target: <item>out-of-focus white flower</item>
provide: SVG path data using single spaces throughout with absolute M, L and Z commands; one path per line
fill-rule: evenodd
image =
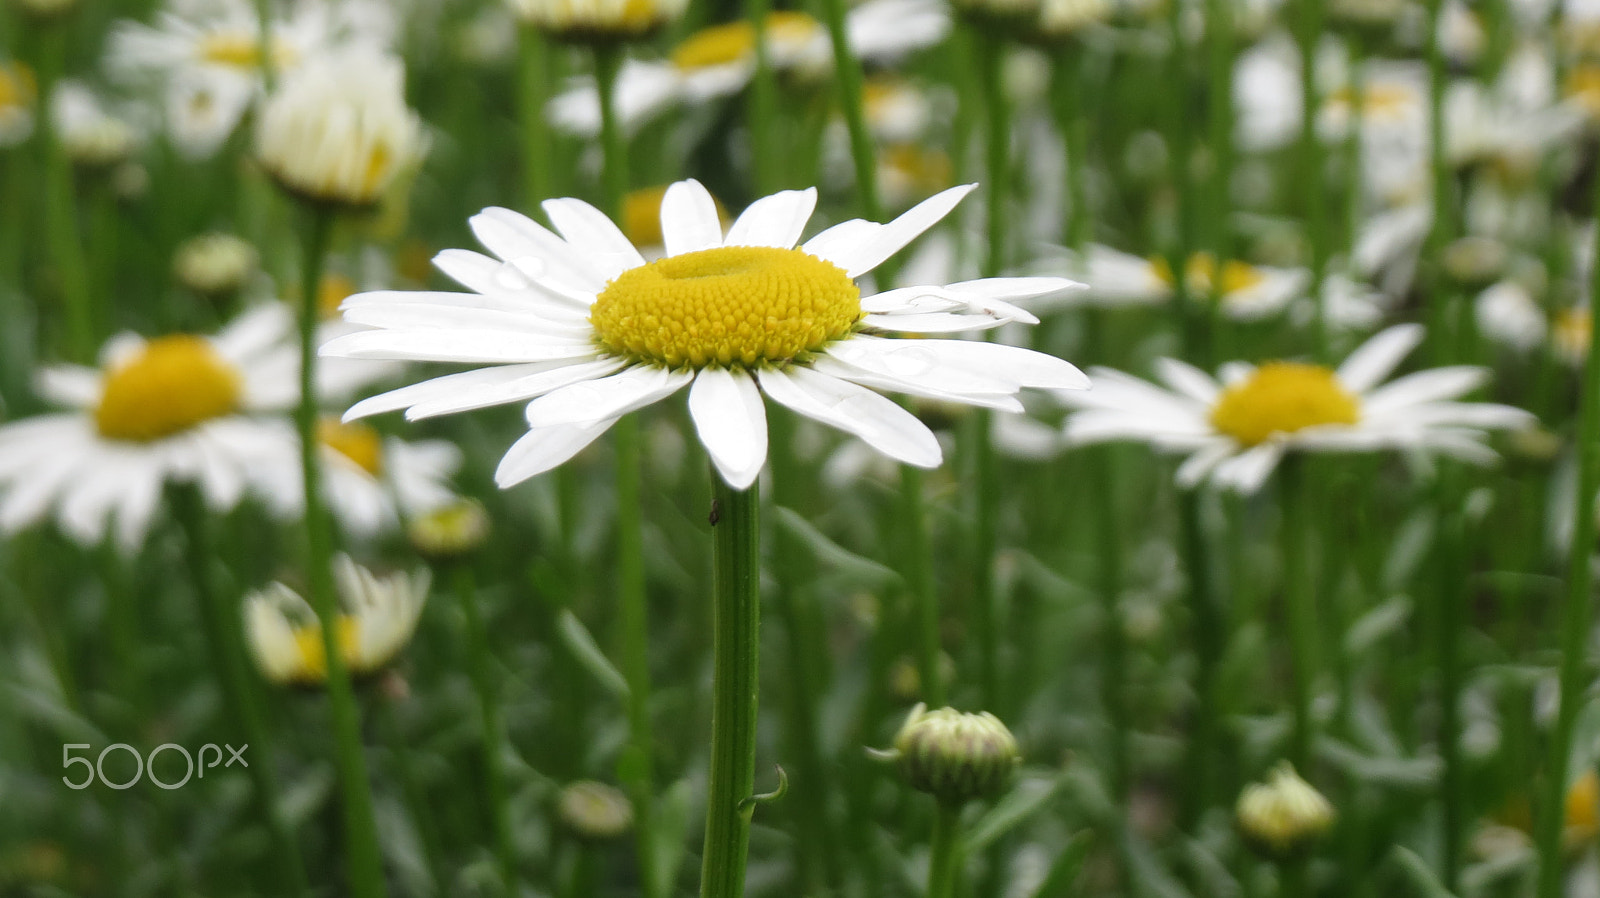
M 1548 327 L 1545 314 L 1527 288 L 1519 282 L 1508 279 L 1492 285 L 1481 292 L 1476 298 L 1475 309 L 1479 330 L 1488 338 L 1518 351 L 1529 351 L 1545 341 Z
M 0 147 L 14 146 L 28 139 L 33 134 L 37 90 L 33 71 L 24 64 L 16 61 L 0 61 Z
M 1235 110 L 1235 135 L 1239 146 L 1246 151 L 1266 152 L 1286 146 L 1295 140 L 1299 133 L 1303 102 L 1300 85 L 1298 52 L 1288 35 L 1279 34 L 1263 40 L 1240 54 L 1235 65 L 1232 94 Z
M 616 86 L 617 112 L 624 128 L 633 129 L 677 104 L 699 104 L 738 92 L 751 80 L 755 65 L 755 29 L 750 22 L 742 20 L 709 27 L 689 36 L 672 51 L 667 60 L 624 62 Z M 891 63 L 916 50 L 939 43 L 949 29 L 949 14 L 939 0 L 868 0 L 847 14 L 846 27 L 851 50 L 866 63 Z M 765 27 L 768 59 L 775 71 L 791 79 L 825 78 L 831 67 L 831 46 L 823 24 L 803 12 L 773 12 Z M 546 114 L 556 128 L 591 138 L 599 133 L 599 101 L 593 78 L 580 78 L 551 100 Z
M 175 277 L 184 287 L 205 296 L 219 296 L 237 293 L 258 269 L 259 255 L 254 246 L 236 235 L 224 233 L 208 233 L 187 240 L 179 246 L 174 255 L 173 268 Z
M 425 568 L 410 574 L 398 573 L 380 578 L 342 554 L 334 558 L 334 577 L 342 609 L 335 622 L 335 643 L 350 674 L 358 676 L 375 673 L 388 665 L 413 636 L 432 578 Z M 292 589 L 277 581 L 245 598 L 243 611 L 247 643 L 259 669 L 268 680 L 281 685 L 320 686 L 327 680 L 327 659 L 321 624 L 308 602 Z
M 128 120 L 110 113 L 102 102 L 87 86 L 75 81 L 65 81 L 57 85 L 51 98 L 51 113 L 53 126 L 64 152 L 75 164 L 90 168 L 108 168 L 129 158 L 137 150 L 142 135 Z
M 681 17 L 688 4 L 688 0 L 508 0 L 511 9 L 525 23 L 541 30 L 559 40 L 585 43 L 636 40 L 644 39 Z
M 365 47 L 357 47 L 349 52 L 312 60 L 284 79 L 283 85 L 265 102 L 257 129 L 257 155 L 264 169 L 288 191 L 312 202 L 348 206 L 368 206 L 376 203 L 399 172 L 416 161 L 425 149 L 420 119 L 405 105 L 403 67 L 399 58 Z

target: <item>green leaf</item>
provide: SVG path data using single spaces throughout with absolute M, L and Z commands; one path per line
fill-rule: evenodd
M 688 780 L 679 780 L 664 793 L 657 804 L 651 853 L 651 861 L 655 867 L 656 880 L 665 895 L 676 891 L 672 886 L 676 880 L 685 854 L 684 849 L 690 822 L 691 789 Z
M 808 547 L 817 561 L 827 568 L 870 587 L 882 588 L 897 584 L 901 578 L 897 572 L 883 564 L 850 551 L 830 539 L 799 514 L 790 509 L 779 506 L 774 509 L 776 522 L 784 531 Z
M 1045 878 L 1029 898 L 1053 898 L 1066 895 L 1076 882 L 1093 843 L 1093 832 L 1086 829 L 1073 834 L 1058 854 Z
M 1395 860 L 1396 864 L 1416 888 L 1416 893 L 1424 898 L 1457 898 L 1443 884 L 1429 865 L 1413 851 L 1402 846 L 1396 846 L 1391 855 Z
M 1347 655 L 1354 656 L 1364 654 L 1385 638 L 1400 631 L 1410 619 L 1415 607 L 1408 596 L 1400 595 L 1390 599 L 1365 613 L 1349 627 L 1344 640 L 1344 649 Z
M 963 840 L 962 850 L 971 853 L 979 852 L 1044 808 L 1063 786 L 1062 777 L 1025 779 L 1021 781 L 974 824 Z
M 630 693 L 630 688 L 625 678 L 606 656 L 584 624 L 569 610 L 562 610 L 558 620 L 558 629 L 562 642 L 573 654 L 575 658 L 596 680 L 599 684 L 619 700 L 625 701 Z

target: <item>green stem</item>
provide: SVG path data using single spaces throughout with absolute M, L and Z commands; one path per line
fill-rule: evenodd
M 916 634 L 916 658 L 922 698 L 930 707 L 939 708 L 946 704 L 944 681 L 940 660 L 942 655 L 941 618 L 925 504 L 925 490 L 923 470 L 907 465 L 901 465 L 901 525 L 905 529 L 907 568 L 905 574 L 913 606 Z
M 1189 819 L 1196 821 L 1204 810 L 1213 806 L 1217 797 L 1217 766 L 1220 755 L 1219 740 L 1221 718 L 1215 684 L 1226 632 L 1224 619 L 1212 580 L 1212 554 L 1206 540 L 1198 490 L 1184 490 L 1179 493 L 1180 539 L 1188 590 L 1197 663 L 1195 682 L 1196 701 L 1194 731 L 1188 747 L 1188 775 L 1191 781 Z
M 1600 399 L 1600 327 L 1591 328 L 1588 361 L 1583 370 L 1576 452 L 1578 475 L 1572 540 L 1569 551 L 1566 590 L 1562 615 L 1559 708 L 1549 748 L 1544 795 L 1537 834 L 1540 863 L 1538 898 L 1558 898 L 1562 888 L 1562 831 L 1568 768 L 1575 725 L 1590 676 L 1585 658 L 1592 617 L 1592 569 L 1590 561 L 1597 533 L 1592 504 L 1600 483 Z M 1590 308 L 1600 308 L 1600 264 L 1591 266 Z M 1596 199 L 1600 202 L 1600 180 L 1595 181 Z M 1595 241 L 1600 249 L 1600 232 Z
M 334 213 L 327 208 L 310 209 L 308 224 L 303 230 L 301 310 L 299 328 L 301 357 L 300 400 L 296 418 L 300 442 L 305 523 L 308 538 L 307 577 L 310 603 L 319 619 L 327 670 L 327 685 L 333 721 L 346 841 L 350 893 L 357 898 L 381 898 L 386 892 L 367 771 L 360 735 L 360 714 L 338 637 L 339 604 L 332 576 L 332 526 L 322 502 L 321 477 L 321 449 L 317 434 L 319 409 L 316 385 L 318 295 L 324 261 L 334 222 Z
M 1310 557 L 1311 519 L 1307 505 L 1309 497 L 1305 482 L 1304 459 L 1291 456 L 1280 462 L 1280 502 L 1285 610 L 1290 649 L 1292 720 L 1288 758 L 1302 776 L 1308 776 L 1313 737 L 1312 700 L 1312 682 L 1316 669 L 1316 647 L 1318 638 L 1315 609 L 1315 585 Z
M 543 37 L 535 28 L 525 26 L 520 29 L 518 55 L 517 103 L 522 146 L 522 187 L 527 212 L 532 215 L 548 194 L 549 154 L 548 126 L 544 114 L 548 77 L 548 58 Z
M 1459 747 L 1459 715 L 1461 676 L 1458 648 L 1462 629 L 1467 625 L 1467 579 L 1470 562 L 1463 550 L 1466 538 L 1460 490 L 1454 488 L 1453 468 L 1446 467 L 1440 485 L 1441 530 L 1435 545 L 1437 570 L 1434 617 L 1440 706 L 1437 741 L 1443 768 L 1440 789 L 1443 812 L 1440 819 L 1442 848 L 1441 879 L 1446 891 L 1458 893 L 1461 858 L 1461 836 L 1463 832 L 1462 769 Z
M 238 730 L 252 747 L 258 760 L 249 765 L 259 809 L 275 841 L 276 864 L 282 866 L 282 882 L 294 895 L 309 896 L 308 880 L 294 833 L 277 801 L 282 792 L 273 773 L 270 735 L 261 701 L 251 677 L 237 604 L 224 600 L 214 575 L 217 554 L 210 542 L 204 502 L 197 486 L 182 483 L 171 490 L 173 510 L 184 535 L 186 556 L 213 665 L 221 679 L 227 706 Z
M 1317 66 L 1318 49 L 1323 33 L 1323 0 L 1298 0 L 1297 39 L 1299 45 L 1302 110 L 1299 144 L 1299 183 L 1303 185 L 1306 198 L 1305 216 L 1310 255 L 1311 282 L 1309 288 L 1315 309 L 1311 330 L 1313 358 L 1321 363 L 1329 358 L 1329 327 L 1323 284 L 1329 252 L 1325 192 L 1323 188 L 1323 146 L 1317 130 L 1318 116 L 1314 113 L 1320 106 Z M 1360 128 L 1359 122 L 1352 122 L 1351 127 Z
M 484 755 L 484 786 L 489 807 L 492 838 L 505 894 L 518 895 L 517 870 L 510 829 L 510 819 L 503 764 L 505 730 L 497 692 L 491 670 L 492 657 L 487 626 L 483 618 L 472 568 L 464 561 L 453 566 L 453 586 L 466 623 L 472 682 L 479 700 L 481 733 Z
M 620 46 L 605 44 L 594 47 L 594 62 L 601 117 L 602 169 L 602 196 L 605 211 L 620 221 L 628 184 L 628 149 L 616 108 L 616 83 L 624 57 Z
M 1067 246 L 1080 256 L 1087 244 L 1092 223 L 1087 206 L 1087 154 L 1088 132 L 1080 95 L 1082 77 L 1087 58 L 1080 44 L 1071 43 L 1059 50 L 1054 61 L 1056 108 L 1059 129 L 1063 135 L 1066 151 L 1065 168 L 1068 202 L 1067 216 L 1063 229 L 1063 236 Z
M 755 761 L 758 697 L 760 521 L 758 487 L 742 491 L 731 488 L 713 470 L 714 506 L 713 706 L 710 765 L 700 898 L 740 898 L 743 892 L 748 844 Z
M 955 898 L 960 875 L 959 820 L 961 807 L 940 802 L 934 821 L 930 853 L 927 894 L 928 898 Z
M 863 103 L 863 76 L 860 61 L 850 48 L 846 25 L 846 0 L 823 0 L 823 16 L 831 41 L 840 106 L 845 118 L 858 196 L 863 216 L 872 221 L 878 220 L 882 211 L 876 183 L 876 157 L 870 132 L 865 119 Z
M 50 99 L 61 75 L 65 56 L 65 29 L 59 22 L 45 27 L 43 57 L 40 69 L 39 113 L 37 117 L 45 158 L 46 191 L 45 216 L 51 259 L 66 311 L 66 352 L 71 361 L 84 363 L 94 356 L 94 329 L 88 266 L 77 222 L 78 207 L 72 166 L 55 131 L 50 110 Z
M 1430 165 L 1433 177 L 1431 226 L 1426 239 L 1423 257 L 1430 267 L 1423 272 L 1427 284 L 1436 288 L 1424 291 L 1428 324 L 1428 341 L 1433 364 L 1443 364 L 1448 358 L 1450 296 L 1446 295 L 1446 282 L 1437 266 L 1442 251 L 1452 232 L 1450 214 L 1452 204 L 1451 175 L 1445 160 L 1444 97 L 1448 82 L 1443 51 L 1438 36 L 1444 0 L 1428 0 L 1426 54 L 1429 73 L 1429 113 L 1428 124 Z
M 1187 274 L 1189 258 L 1196 248 L 1192 225 L 1195 211 L 1192 159 L 1194 142 L 1192 112 L 1188 104 L 1190 79 L 1187 42 L 1183 20 L 1186 5 L 1174 3 L 1168 6 L 1167 30 L 1174 49 L 1169 58 L 1169 84 L 1166 88 L 1167 100 L 1166 118 L 1169 148 L 1169 170 L 1175 198 L 1175 222 L 1167 256 L 1169 270 L 1172 274 L 1171 316 L 1179 338 L 1180 356 L 1188 359 L 1207 369 L 1213 362 L 1209 336 L 1200 325 L 1204 316 L 1196 315 L 1192 307 Z
M 772 0 L 742 0 L 742 12 L 754 31 L 754 68 L 747 107 L 753 179 L 758 191 L 764 195 L 776 189 L 785 167 L 777 156 L 780 152 L 774 128 L 778 112 L 776 76 L 771 63 L 768 36 L 769 17 L 772 9 Z
M 412 821 L 417 831 L 423 863 L 428 872 L 431 887 L 435 893 L 444 894 L 447 880 L 440 861 L 441 853 L 437 828 L 439 823 L 432 818 L 433 810 L 416 772 L 406 738 L 400 725 L 395 699 L 379 700 L 377 711 L 382 737 L 389 747 L 389 753 L 398 774 Z

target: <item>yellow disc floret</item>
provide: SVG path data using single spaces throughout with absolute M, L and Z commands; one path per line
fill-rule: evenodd
M 679 70 L 690 71 L 741 62 L 753 57 L 756 35 L 753 23 L 746 19 L 705 28 L 691 35 L 678 45 L 670 54 L 671 61 Z M 817 20 L 804 13 L 791 11 L 776 11 L 766 18 L 769 43 L 800 43 L 816 34 L 820 27 Z
M 207 63 L 238 69 L 249 70 L 259 68 L 262 60 L 261 41 L 255 35 L 241 31 L 215 31 L 201 37 L 198 48 L 198 54 L 201 60 Z M 285 68 L 296 62 L 293 48 L 278 40 L 272 40 L 272 60 L 275 67 Z
M 320 684 L 327 679 L 327 658 L 320 624 L 313 623 L 295 628 L 293 633 L 298 662 L 289 679 L 294 682 L 309 684 Z M 341 614 L 336 621 L 336 642 L 347 669 L 354 673 L 362 672 L 368 667 L 360 656 L 359 631 L 357 622 L 352 616 Z
M 609 352 L 660 365 L 702 367 L 714 364 L 746 367 L 783 362 L 847 336 L 862 316 L 859 290 L 841 268 L 800 250 L 765 247 L 720 247 L 665 258 L 621 273 L 596 299 L 589 316 L 598 342 Z
M 1326 367 L 1292 362 L 1271 362 L 1262 365 L 1248 378 L 1225 389 L 1211 411 L 1210 422 L 1219 431 L 1232 437 L 1244 446 L 1256 446 L 1274 435 L 1292 433 L 1306 428 L 1325 425 L 1354 425 L 1360 420 L 1359 400 L 1340 384 L 1334 372 Z
M 378 433 L 370 427 L 359 423 L 343 423 L 332 417 L 319 420 L 318 431 L 319 441 L 374 476 L 381 476 L 383 468 L 382 440 Z
M 36 98 L 36 84 L 31 69 L 20 63 L 0 63 L 0 110 L 19 108 L 24 109 L 31 108 Z
M 101 399 L 94 416 L 98 431 L 104 438 L 145 442 L 157 440 L 185 431 L 207 420 L 227 415 L 239 409 L 242 393 L 242 379 L 236 369 L 217 354 L 208 341 L 191 335 L 173 335 L 149 341 L 135 357 L 108 371 L 104 378 Z
M 1227 260 L 1221 265 L 1220 282 L 1218 286 L 1218 267 L 1214 257 L 1209 253 L 1202 252 L 1190 256 L 1185 264 L 1185 286 L 1189 291 L 1199 294 L 1208 294 L 1216 291 L 1226 298 L 1258 286 L 1266 279 L 1261 270 L 1247 263 L 1235 260 Z M 1152 257 L 1150 261 L 1151 269 L 1157 278 L 1170 286 L 1175 284 L 1170 264 L 1162 257 Z

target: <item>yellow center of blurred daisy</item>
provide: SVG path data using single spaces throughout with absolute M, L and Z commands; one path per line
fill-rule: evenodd
M 35 99 L 36 91 L 35 83 L 31 70 L 20 63 L 0 64 L 0 110 L 18 108 L 25 109 L 31 107 Z
M 862 316 L 859 290 L 841 268 L 800 250 L 765 247 L 721 247 L 664 258 L 623 272 L 599 294 L 589 315 L 597 340 L 607 351 L 657 365 L 702 367 L 713 364 L 747 367 L 782 362 L 847 336 Z
M 1570 359 L 1583 359 L 1587 354 L 1591 338 L 1592 316 L 1587 308 L 1566 308 L 1559 310 L 1554 314 L 1552 324 L 1552 338 L 1556 349 L 1563 355 Z
M 382 440 L 378 433 L 370 427 L 356 422 L 343 423 L 334 418 L 323 418 L 318 423 L 318 440 L 375 477 L 381 476 L 383 469 Z
M 357 287 L 349 277 L 339 273 L 329 273 L 323 277 L 319 284 L 318 295 L 318 308 L 320 316 L 325 320 L 340 318 L 340 306 L 345 299 L 357 292 Z
M 247 32 L 227 32 L 219 31 L 204 35 L 200 40 L 198 51 L 201 60 L 208 63 L 240 69 L 255 69 L 261 66 L 261 42 L 256 36 Z M 276 68 L 287 67 L 294 62 L 294 50 L 281 41 L 272 41 L 272 62 Z
M 100 403 L 94 413 L 97 430 L 104 438 L 145 442 L 157 440 L 185 431 L 207 420 L 227 415 L 239 409 L 243 381 L 238 371 L 216 353 L 207 340 L 190 335 L 173 335 L 149 341 L 137 356 L 105 373 Z
M 659 247 L 664 243 L 660 222 L 660 207 L 666 191 L 666 186 L 656 186 L 635 190 L 625 195 L 622 226 L 626 236 L 636 247 Z
M 682 70 L 694 70 L 740 62 L 753 54 L 755 45 L 755 27 L 750 21 L 737 21 L 706 28 L 688 37 L 673 50 L 670 57 L 673 64 Z M 798 42 L 808 39 L 819 29 L 818 21 L 804 13 L 788 11 L 770 13 L 766 21 L 768 41 L 777 42 Z
M 320 683 L 327 679 L 327 659 L 320 624 L 311 624 L 295 629 L 293 634 L 298 660 L 297 669 L 290 679 L 297 682 Z M 336 621 L 336 641 L 347 668 L 357 672 L 360 665 L 357 621 L 350 616 L 341 614 Z
M 1256 287 L 1265 280 L 1265 276 L 1257 267 L 1235 260 L 1227 260 L 1221 265 L 1220 292 L 1224 298 Z M 1218 273 L 1215 259 L 1210 253 L 1195 253 L 1185 263 L 1185 284 L 1188 289 L 1197 293 L 1210 293 L 1216 291 Z M 1176 284 L 1170 265 L 1165 258 L 1153 257 L 1150 261 L 1151 269 L 1155 276 L 1169 286 Z
M 1211 411 L 1211 424 L 1219 431 L 1232 437 L 1245 447 L 1258 445 L 1273 435 L 1292 433 L 1309 427 L 1337 424 L 1353 425 L 1359 421 L 1359 400 L 1339 383 L 1333 371 L 1325 367 L 1293 362 L 1269 362 L 1261 366 L 1248 378 L 1225 389 Z

